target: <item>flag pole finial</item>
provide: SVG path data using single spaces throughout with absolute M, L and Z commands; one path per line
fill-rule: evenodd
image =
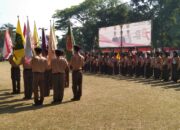
M 18 20 L 19 19 L 19 15 L 17 15 Z

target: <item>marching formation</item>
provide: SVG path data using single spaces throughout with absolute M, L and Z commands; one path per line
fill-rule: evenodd
M 74 54 L 71 59 L 69 63 L 68 62 L 65 57 L 64 52 L 63 50 L 56 50 L 55 53 L 55 57 L 51 59 L 51 63 L 52 64 L 48 65 L 47 55 L 43 55 L 42 53 L 42 49 L 38 47 L 35 48 L 33 57 L 29 60 L 26 59 L 26 57 L 22 58 L 21 62 L 18 66 L 13 60 L 13 55 L 9 56 L 9 61 L 11 65 L 11 75 L 13 91 L 12 94 L 20 94 L 21 89 L 20 84 L 21 75 L 20 74 L 20 66 L 22 63 L 23 67 L 23 71 L 24 89 L 24 100 L 27 100 L 32 98 L 32 94 L 34 94 L 34 104 L 32 104 L 36 106 L 38 105 L 42 105 L 45 97 L 49 96 L 50 92 L 50 89 L 53 89 L 53 99 L 52 103 L 61 103 L 63 99 L 64 93 L 64 88 L 69 86 L 67 86 L 66 82 L 69 82 L 66 75 L 68 75 L 70 68 L 72 71 L 72 89 L 74 97 L 70 100 L 75 101 L 77 101 L 81 99 L 82 93 L 82 70 L 84 63 L 84 57 L 79 53 L 80 47 L 76 45 L 74 47 Z
M 111 75 L 116 75 L 120 74 L 124 76 L 129 76 L 142 77 L 149 78 L 153 77 L 156 81 L 158 79 L 162 79 L 165 81 L 171 80 L 175 82 L 177 82 L 179 78 L 180 72 L 180 59 L 177 52 L 175 50 L 172 55 L 172 57 L 169 52 L 158 52 L 152 53 L 148 52 L 142 53 L 144 52 L 136 52 L 135 54 L 131 52 L 122 53 L 120 54 L 116 53 L 112 54 L 113 53 L 107 53 L 99 55 L 95 55 L 88 53 L 85 54 L 85 64 L 84 68 L 85 72 L 96 73 L 106 74 Z

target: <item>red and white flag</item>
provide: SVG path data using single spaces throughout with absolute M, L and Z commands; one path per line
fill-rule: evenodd
M 12 52 L 12 42 L 9 32 L 8 28 L 5 33 L 4 44 L 3 51 L 3 55 L 4 59 L 8 59 L 10 55 Z

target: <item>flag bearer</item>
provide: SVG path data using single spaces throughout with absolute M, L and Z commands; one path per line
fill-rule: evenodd
M 20 77 L 21 77 L 20 73 L 20 69 L 19 65 L 16 64 L 13 60 L 13 55 L 11 55 L 8 60 L 9 60 L 9 62 L 11 65 L 11 72 L 12 86 L 12 90 L 13 88 L 12 94 L 20 94 Z
M 31 58 L 24 57 L 22 58 L 23 72 L 24 86 L 24 98 L 22 99 L 31 99 L 32 97 L 32 83 L 33 77 L 31 76 L 33 76 L 32 72 L 31 59 Z
M 55 51 L 56 55 L 56 58 L 52 59 L 51 65 L 52 71 L 52 75 L 53 91 L 53 102 L 51 103 L 61 103 L 63 99 L 64 94 L 65 82 L 65 75 L 66 71 L 68 68 L 68 63 L 64 56 L 64 51 L 62 50 L 57 50 Z
M 73 96 L 72 100 L 75 101 L 80 100 L 80 99 L 82 95 L 82 81 L 83 77 L 82 72 L 82 68 L 84 64 L 84 57 L 79 53 L 80 47 L 76 45 L 74 47 L 74 52 L 75 52 L 71 60 L 70 64 L 72 68 L 72 81 L 73 85 L 72 86 L 74 98 Z
M 45 80 L 44 81 L 45 77 L 45 71 L 47 67 L 47 62 L 46 58 L 45 58 L 41 55 L 42 53 L 42 49 L 40 48 L 35 48 L 35 52 L 36 54 L 32 59 L 31 64 L 32 64 L 33 80 L 33 86 L 34 100 L 34 104 L 35 106 L 40 105 L 42 105 L 44 100 L 44 88 L 45 84 L 44 86 Z M 38 91 L 39 89 L 40 93 L 39 95 Z

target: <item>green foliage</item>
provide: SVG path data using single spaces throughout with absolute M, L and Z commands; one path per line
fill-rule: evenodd
M 91 50 L 98 47 L 97 41 L 98 35 L 98 29 L 101 27 L 115 25 L 123 23 L 125 23 L 127 19 L 128 13 L 128 6 L 124 5 L 122 7 L 121 2 L 122 1 L 116 0 L 86 0 L 86 1 L 77 6 L 73 6 L 69 8 L 62 10 L 57 10 L 53 17 L 58 19 L 56 23 L 56 29 L 63 31 L 67 31 L 68 23 L 69 18 L 75 19 L 79 21 L 82 25 L 82 27 L 78 28 L 77 27 L 73 28 L 73 32 L 75 39 L 76 43 L 80 45 L 86 50 Z M 65 40 L 60 41 L 65 43 Z M 59 43 L 62 44 L 66 44 L 64 43 Z M 64 36 L 63 39 L 65 38 Z
M 62 10 L 57 10 L 53 16 L 53 17 L 57 19 L 56 25 L 56 29 L 67 32 L 68 23 L 69 19 L 75 19 L 81 23 L 83 27 L 77 27 L 73 28 L 73 31 L 76 43 L 81 45 L 85 50 L 91 50 L 98 47 L 98 29 L 102 27 L 115 25 L 146 20 L 150 19 L 153 21 L 152 34 L 152 42 L 154 47 L 172 46 L 176 47 L 180 47 L 180 39 L 179 41 L 180 35 L 180 0 L 131 0 L 130 4 L 124 4 L 119 0 L 86 0 L 79 5 L 75 6 Z M 66 41 L 64 36 L 61 40 L 60 44 L 64 47 Z

